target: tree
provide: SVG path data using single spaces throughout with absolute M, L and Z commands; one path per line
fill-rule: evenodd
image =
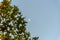
M 30 32 L 27 32 L 26 29 L 26 23 L 28 22 L 25 21 L 25 17 L 21 17 L 23 16 L 21 13 L 21 11 L 20 13 L 18 7 L 14 5 L 15 6 L 11 6 L 11 1 L 13 0 L 3 0 L 0 4 L 0 39 L 3 40 L 36 40 L 38 38 L 35 37 L 31 39 L 30 36 Z

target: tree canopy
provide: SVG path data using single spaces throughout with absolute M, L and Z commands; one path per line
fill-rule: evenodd
M 12 6 L 11 5 L 11 1 L 13 0 L 3 0 L 0 4 L 0 39 L 3 40 L 38 40 L 38 37 L 31 38 L 30 36 L 30 32 L 27 32 L 26 29 L 26 23 L 27 23 L 25 19 L 25 17 L 23 17 L 23 16 L 19 10 L 19 9 L 16 5 Z

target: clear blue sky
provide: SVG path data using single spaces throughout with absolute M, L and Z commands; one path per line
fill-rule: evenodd
M 28 29 L 27 30 L 31 32 L 31 36 L 39 36 L 39 40 L 60 40 L 60 0 L 13 0 L 13 3 L 11 3 L 17 5 L 24 16 L 25 18 L 26 16 L 26 19 L 28 22 L 27 27 Z M 28 20 L 30 17 L 31 21 L 29 21 Z

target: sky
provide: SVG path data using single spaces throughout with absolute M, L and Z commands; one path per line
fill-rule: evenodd
M 60 40 L 60 0 L 14 0 L 12 1 L 12 5 L 14 5 L 18 6 L 18 7 L 22 13 L 23 15 L 26 19 L 27 22 L 28 20 L 27 28 L 27 32 L 28 30 L 31 34 L 31 37 L 38 36 L 39 36 L 39 40 Z M 0 1 L 1 1 L 2 0 L 0 0 Z
M 27 29 L 30 33 L 31 31 L 31 36 L 34 37 L 35 36 L 39 36 L 39 40 L 60 40 L 60 0 L 13 0 L 12 4 L 14 5 L 14 4 L 18 6 L 24 17 L 26 17 L 27 22 L 28 20 Z M 30 18 L 30 22 L 29 20 Z

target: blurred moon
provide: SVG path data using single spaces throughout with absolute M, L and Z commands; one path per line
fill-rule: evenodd
M 28 21 L 31 21 L 31 19 L 28 19 Z

